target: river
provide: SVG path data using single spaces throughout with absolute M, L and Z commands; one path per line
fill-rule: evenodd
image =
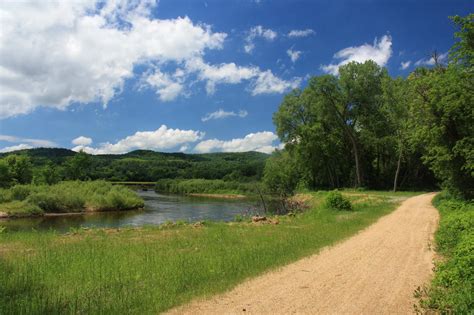
M 170 221 L 175 222 L 181 220 L 187 222 L 194 222 L 206 220 L 219 221 L 232 221 L 237 215 L 241 215 L 254 208 L 255 202 L 245 199 L 223 199 L 159 194 L 153 191 L 145 191 L 141 190 L 136 192 L 145 200 L 145 206 L 144 210 L 113 212 L 87 213 L 88 214 L 61 216 L 50 216 L 30 218 L 9 219 L 0 221 L 0 226 L 5 226 L 9 231 L 28 230 L 34 229 L 39 230 L 47 230 L 52 229 L 61 232 L 66 232 L 73 228 L 89 228 L 94 227 L 113 228 L 130 226 L 134 227 L 148 225 L 158 225 Z

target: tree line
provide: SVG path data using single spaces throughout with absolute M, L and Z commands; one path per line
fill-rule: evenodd
M 431 56 L 434 66 L 430 68 L 422 67 L 416 69 L 405 78 L 392 78 L 384 68 L 369 60 L 363 63 L 352 62 L 340 67 L 338 75 L 324 75 L 313 77 L 303 90 L 297 89 L 285 96 L 273 119 L 279 138 L 286 144 L 284 150 L 276 153 L 267 163 L 264 178 L 267 185 L 275 191 L 286 194 L 300 187 L 310 188 L 365 187 L 379 189 L 432 189 L 439 184 L 459 196 L 466 198 L 474 198 L 474 31 L 473 14 L 466 17 L 451 17 L 460 30 L 454 35 L 459 41 L 451 48 L 448 63 L 443 65 L 436 52 Z
M 0 156 L 0 187 L 9 187 L 19 184 L 27 184 L 31 183 L 51 185 L 63 180 L 103 180 L 127 182 L 125 181 L 153 182 L 163 179 L 202 179 L 247 182 L 259 181 L 262 177 L 265 161 L 269 155 L 256 152 L 199 154 L 164 153 L 140 150 L 121 155 L 90 155 L 84 152 L 75 152 L 64 149 L 54 149 L 41 148 L 18 151 Z

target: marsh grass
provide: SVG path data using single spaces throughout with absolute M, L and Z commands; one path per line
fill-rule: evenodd
M 230 223 L 205 222 L 199 226 L 184 224 L 171 224 L 133 229 L 105 229 L 78 230 L 66 235 L 60 235 L 54 232 L 6 232 L 0 234 L 0 313 L 47 314 L 155 314 L 198 297 L 208 296 L 229 289 L 241 281 L 316 252 L 322 248 L 352 235 L 394 209 L 395 203 L 378 199 L 355 204 L 354 211 L 336 211 L 325 208 L 324 202 L 314 202 L 317 206 L 301 214 L 279 217 L 280 225 L 254 224 L 247 221 Z M 313 198 L 324 200 L 325 193 L 314 193 Z M 345 220 L 339 219 L 346 214 Z
M 136 193 L 125 187 L 121 186 L 116 186 L 104 181 L 89 181 L 85 182 L 77 181 L 67 181 L 52 185 L 17 185 L 9 189 L 4 189 L 0 190 L 0 211 L 5 212 L 11 216 L 27 216 L 32 214 L 51 213 L 59 213 L 93 211 L 123 210 L 140 208 L 144 206 L 144 202 Z
M 258 182 L 243 182 L 219 180 L 201 179 L 163 179 L 156 182 L 155 190 L 159 192 L 179 194 L 194 194 L 198 193 L 215 194 L 256 194 Z

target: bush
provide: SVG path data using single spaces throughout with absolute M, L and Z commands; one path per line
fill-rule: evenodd
M 0 204 L 14 200 L 25 201 L 29 204 L 41 209 L 45 212 L 59 213 L 70 212 L 82 212 L 88 210 L 102 211 L 109 210 L 124 210 L 140 208 L 144 206 L 144 202 L 137 194 L 125 187 L 121 186 L 116 186 L 104 181 L 92 181 L 88 182 L 73 181 L 69 182 L 63 182 L 49 186 L 43 185 L 38 186 L 32 185 L 18 185 L 10 189 L 0 190 Z
M 14 187 L 10 188 L 10 198 L 13 200 L 17 200 L 21 201 L 26 199 L 30 194 L 32 192 L 32 188 L 31 185 L 15 185 Z
M 444 254 L 448 254 L 450 251 L 454 250 L 458 243 L 462 235 L 470 231 L 474 231 L 474 212 L 455 212 L 448 215 L 440 226 L 436 235 L 436 239 L 438 250 Z
M 437 264 L 434 277 L 426 299 L 421 299 L 421 306 L 426 309 L 430 310 L 434 310 L 438 313 L 468 314 L 474 307 L 474 297 L 472 293 L 474 290 L 474 203 L 457 199 L 444 193 L 435 197 L 433 203 L 438 209 L 441 215 L 440 225 L 436 235 L 437 250 L 444 255 L 445 260 Z
M 180 194 L 203 193 L 255 193 L 256 183 L 245 183 L 229 181 L 200 179 L 164 179 L 156 182 L 155 191 L 162 192 Z
M 353 210 L 353 208 L 351 202 L 338 191 L 336 190 L 329 192 L 329 193 L 326 198 L 326 206 L 333 209 L 340 210 Z
M 30 203 L 26 201 L 19 201 L 15 200 L 7 203 L 0 204 L 0 212 L 4 212 L 6 213 L 11 217 L 20 217 L 36 215 L 42 215 L 43 211 L 36 205 Z

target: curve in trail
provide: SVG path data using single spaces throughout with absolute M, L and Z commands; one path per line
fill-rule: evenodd
M 437 227 L 439 216 L 437 211 L 431 204 L 434 192 L 410 198 L 403 202 L 398 208 L 358 234 L 334 246 L 323 249 L 320 253 L 301 260 L 243 283 L 226 293 L 215 296 L 207 300 L 198 300 L 170 311 L 171 314 L 272 314 L 304 313 L 311 314 L 406 314 L 415 312 L 413 305 L 417 302 L 413 295 L 416 288 L 428 282 L 432 273 L 434 254 L 431 244 L 433 235 Z

